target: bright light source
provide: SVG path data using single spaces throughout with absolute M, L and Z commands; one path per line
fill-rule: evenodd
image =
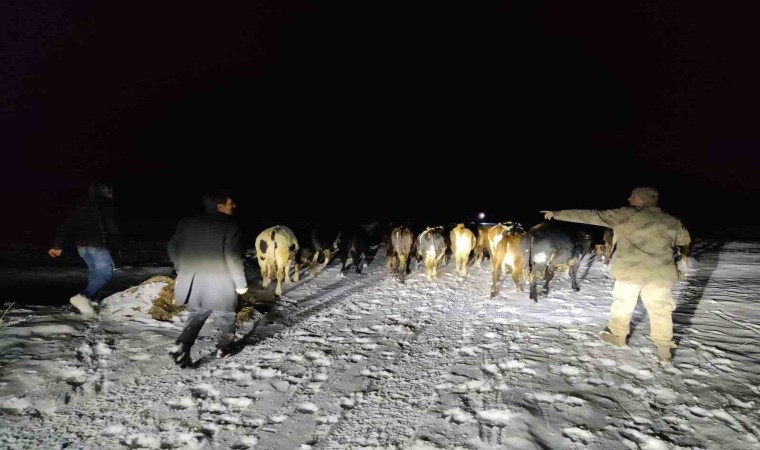
M 480 212 L 478 215 L 478 217 L 481 221 L 482 220 L 485 218 L 485 214 L 484 212 Z

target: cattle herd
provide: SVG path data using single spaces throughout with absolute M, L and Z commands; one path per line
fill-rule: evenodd
M 547 294 L 550 282 L 558 268 L 569 272 L 573 290 L 580 290 L 576 277 L 581 258 L 591 250 L 592 238 L 586 231 L 572 232 L 545 222 L 534 226 L 526 231 L 518 222 L 473 225 L 457 224 L 447 232 L 443 226 L 427 227 L 416 236 L 408 226 L 389 226 L 383 231 L 377 222 L 340 231 L 330 231 L 328 227 L 313 227 L 291 228 L 280 225 L 267 228 L 256 237 L 253 252 L 260 268 L 263 288 L 267 288 L 272 281 L 276 280 L 276 296 L 282 295 L 282 283 L 290 281 L 290 267 L 294 266 L 293 281 L 298 281 L 301 268 L 307 266 L 312 277 L 336 258 L 342 262 L 341 273 L 352 264 L 357 274 L 373 259 L 382 243 L 386 248 L 388 272 L 403 283 L 414 262 L 422 263 L 428 279 L 432 282 L 437 276 L 439 266 L 447 264 L 453 258 L 458 276 L 467 277 L 469 264 L 473 262 L 479 265 L 486 256 L 490 259 L 492 274 L 491 297 L 497 296 L 501 277 L 511 272 L 513 282 L 518 290 L 523 291 L 523 283 L 528 281 L 531 300 L 538 301 L 538 284 L 543 282 L 540 294 Z M 595 247 L 596 252 L 608 264 L 613 244 L 613 235 L 609 229 L 604 236 L 604 243 Z

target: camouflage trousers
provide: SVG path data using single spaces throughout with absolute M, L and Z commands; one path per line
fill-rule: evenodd
M 630 322 L 639 297 L 646 308 L 650 322 L 650 338 L 657 347 L 673 348 L 677 347 L 673 341 L 673 328 L 672 313 L 675 308 L 675 302 L 672 293 L 673 282 L 665 281 L 645 284 L 616 280 L 613 290 L 613 300 L 608 327 L 612 334 L 625 337 L 630 333 Z

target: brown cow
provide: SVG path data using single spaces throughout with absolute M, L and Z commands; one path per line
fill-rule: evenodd
M 508 265 L 512 273 L 512 277 L 516 287 L 519 291 L 523 291 L 522 282 L 525 267 L 523 259 L 523 254 L 520 244 L 525 232 L 521 225 L 516 223 L 508 222 L 498 224 L 490 228 L 488 232 L 489 240 L 489 248 L 491 252 L 492 278 L 491 297 L 495 297 L 498 293 L 498 287 L 501 275 L 506 276 L 507 270 Z
M 467 278 L 467 264 L 469 260 L 470 253 L 476 248 L 477 241 L 473 232 L 460 223 L 450 232 L 450 238 L 451 246 L 455 262 L 455 269 L 457 273 Z
M 402 226 L 400 226 L 393 229 L 390 236 L 390 244 L 387 249 L 388 258 L 387 261 L 387 266 L 390 272 L 398 276 L 403 284 L 404 283 L 409 261 L 410 255 L 414 241 L 414 237 L 411 230 Z
M 479 225 L 477 231 L 478 231 L 476 240 L 475 253 L 476 259 L 476 263 L 480 266 L 483 259 L 486 253 L 488 253 L 488 257 L 491 258 L 491 256 L 489 248 L 488 231 L 490 227 L 486 225 Z
M 595 246 L 595 252 L 598 257 L 601 257 L 605 265 L 609 265 L 614 246 L 616 242 L 614 236 L 614 232 L 612 228 L 605 228 L 604 234 L 603 238 L 604 244 Z

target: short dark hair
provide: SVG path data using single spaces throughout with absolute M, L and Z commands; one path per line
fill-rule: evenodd
M 88 191 L 91 196 L 96 197 L 102 197 L 113 198 L 113 184 L 107 181 L 99 179 L 95 179 L 90 182 Z
M 224 191 L 214 191 L 203 194 L 202 199 L 203 208 L 207 212 L 214 212 L 218 211 L 217 206 L 221 204 L 224 205 L 227 201 L 231 197 L 229 193 Z

